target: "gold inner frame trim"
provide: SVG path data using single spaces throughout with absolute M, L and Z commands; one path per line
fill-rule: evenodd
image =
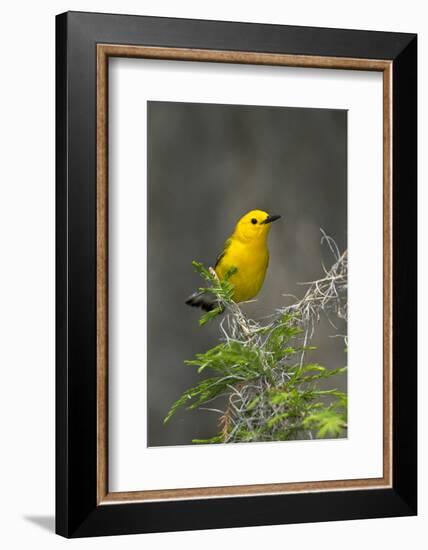
M 393 410 L 392 395 L 392 77 L 393 65 L 391 61 L 281 54 L 177 48 L 98 44 L 97 49 L 97 250 L 97 503 L 104 506 L 111 503 L 231 497 L 287 493 L 385 488 L 392 486 L 392 414 Z M 109 492 L 108 483 L 108 61 L 109 57 L 121 57 L 227 63 L 352 70 L 374 71 L 383 72 L 383 476 L 379 478 L 264 484 L 232 486 L 120 492 Z

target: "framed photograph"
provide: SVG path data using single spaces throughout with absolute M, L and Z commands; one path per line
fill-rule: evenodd
M 417 37 L 410 34 L 70 12 L 56 16 L 57 217 L 56 528 L 59 535 L 74 537 L 415 515 L 417 510 L 416 325 L 416 141 Z

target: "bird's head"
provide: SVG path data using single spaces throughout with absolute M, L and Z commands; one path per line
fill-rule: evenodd
M 236 225 L 234 232 L 235 236 L 245 241 L 255 240 L 259 239 L 266 238 L 269 232 L 272 222 L 282 217 L 278 215 L 270 215 L 266 212 L 261 210 L 251 210 L 239 219 Z

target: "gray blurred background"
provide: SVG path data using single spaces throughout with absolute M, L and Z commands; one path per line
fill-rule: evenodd
M 283 294 L 303 295 L 306 289 L 298 283 L 322 277 L 322 260 L 329 267 L 333 259 L 326 246 L 320 244 L 320 227 L 336 241 L 341 252 L 347 248 L 347 112 L 342 110 L 153 102 L 148 102 L 148 440 L 149 446 L 189 444 L 193 438 L 207 438 L 216 434 L 218 417 L 214 412 L 181 410 L 164 426 L 163 420 L 173 402 L 189 387 L 202 379 L 193 369 L 182 362 L 218 343 L 218 320 L 201 328 L 197 325 L 201 311 L 185 305 L 185 299 L 202 284 L 191 263 L 194 259 L 211 267 L 239 217 L 251 209 L 261 209 L 273 214 L 280 214 L 283 218 L 273 224 L 269 237 L 270 263 L 265 281 L 256 303 L 244 305 L 244 310 L 257 319 L 273 312 L 274 308 L 291 303 Z M 331 369 L 346 365 L 343 339 L 328 337 L 335 332 L 326 322 L 322 322 L 313 343 L 321 347 L 310 358 Z M 346 390 L 346 376 L 329 380 L 329 385 Z M 337 331 L 344 335 L 346 328 L 341 325 Z

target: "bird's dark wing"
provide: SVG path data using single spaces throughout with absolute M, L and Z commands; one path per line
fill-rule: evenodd
M 223 249 L 223 251 L 217 256 L 216 261 L 214 268 L 214 269 L 217 267 L 221 260 L 225 255 L 227 250 L 231 243 L 231 238 L 228 238 L 225 243 Z

